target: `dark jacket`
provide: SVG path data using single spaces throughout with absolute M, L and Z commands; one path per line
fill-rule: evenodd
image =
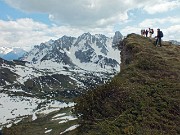
M 161 38 L 160 34 L 160 30 L 158 31 L 157 32 L 157 37 L 160 38 Z

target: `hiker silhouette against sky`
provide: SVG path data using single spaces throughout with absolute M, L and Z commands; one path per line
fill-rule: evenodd
M 146 28 L 145 35 L 146 33 L 146 38 L 148 35 L 148 30 Z
M 144 36 L 145 36 L 145 30 L 143 28 L 141 31 L 141 35 Z
M 162 30 L 161 32 L 159 28 L 157 30 L 156 42 L 156 46 L 160 45 L 160 48 L 162 46 L 161 41 L 161 39 L 163 36 Z
M 149 38 L 152 38 L 152 34 L 154 34 L 154 30 L 150 28 L 149 29 Z

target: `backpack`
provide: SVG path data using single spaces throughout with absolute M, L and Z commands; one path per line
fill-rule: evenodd
M 151 28 L 151 33 L 154 34 L 154 30 L 152 29 Z
M 161 30 L 159 33 L 160 35 L 158 36 L 163 37 L 163 32 Z

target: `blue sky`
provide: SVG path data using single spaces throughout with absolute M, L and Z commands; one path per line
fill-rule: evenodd
M 140 30 L 143 29 L 154 28 L 155 32 L 158 27 L 163 31 L 164 35 L 163 40 L 175 40 L 180 41 L 180 0 L 158 0 L 154 1 L 144 0 L 78 0 L 0 0 L 0 47 L 4 46 L 7 47 L 23 47 L 24 49 L 28 49 L 35 45 L 48 41 L 51 39 L 58 39 L 64 35 L 77 37 L 85 32 L 89 32 L 92 34 L 104 34 L 108 36 L 113 36 L 115 31 L 119 31 L 125 36 L 130 33 L 135 33 L 140 34 Z M 157 35 L 155 33 L 153 36 Z

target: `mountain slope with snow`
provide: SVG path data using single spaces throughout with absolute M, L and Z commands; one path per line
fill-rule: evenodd
M 1 69 L 1 75 L 0 84 L 5 88 L 10 88 L 14 87 L 18 89 L 22 89 L 26 91 L 31 93 L 43 95 L 47 92 L 48 93 L 53 91 L 57 91 L 64 95 L 64 91 L 71 89 L 74 94 L 74 90 L 78 89 L 82 89 L 86 88 L 93 87 L 97 84 L 102 84 L 108 80 L 117 73 L 120 69 L 120 52 L 117 46 L 121 39 L 122 41 L 122 36 L 120 32 L 116 32 L 114 36 L 109 38 L 104 35 L 100 34 L 92 35 L 89 33 L 85 33 L 81 35 L 77 38 L 73 37 L 64 36 L 56 40 L 51 40 L 48 42 L 37 45 L 30 51 L 21 58 L 25 61 L 14 61 L 10 62 L 2 59 L 0 59 Z
M 0 109 L 1 114 L 0 121 L 0 128 L 4 126 L 9 127 L 12 123 L 16 123 L 27 117 L 29 118 L 32 114 L 32 119 L 36 119 L 37 112 L 42 112 L 45 106 L 49 106 L 49 109 L 55 107 L 48 104 L 51 99 L 54 102 L 67 102 L 65 103 L 71 102 L 74 97 L 76 97 L 88 89 L 96 87 L 97 85 L 101 85 L 105 83 L 118 73 L 120 69 L 120 50 L 118 50 L 118 43 L 122 40 L 122 36 L 120 32 L 116 32 L 114 37 L 107 37 L 101 34 L 92 35 L 89 33 L 85 33 L 77 38 L 73 37 L 64 36 L 56 40 L 51 40 L 48 42 L 37 45 L 30 51 L 23 56 L 21 60 L 8 61 L 4 59 L 0 58 L 0 98 L 1 96 Z M 63 119 L 59 124 L 65 123 Z M 67 111 L 67 116 L 69 113 Z M 51 132 L 49 130 L 45 131 Z
M 31 62 L 34 67 L 41 69 L 63 69 L 64 67 L 74 69 L 74 68 L 79 69 L 81 69 L 89 71 L 97 71 L 110 72 L 119 71 L 120 69 L 119 65 L 120 63 L 120 53 L 116 46 L 122 38 L 122 36 L 120 32 L 116 32 L 114 37 L 109 38 L 104 35 L 100 34 L 92 35 L 89 33 L 85 33 L 81 35 L 77 38 L 73 37 L 64 36 L 54 41 L 49 45 L 50 44 L 43 43 L 38 46 L 36 46 L 28 53 L 21 59 L 26 61 Z

